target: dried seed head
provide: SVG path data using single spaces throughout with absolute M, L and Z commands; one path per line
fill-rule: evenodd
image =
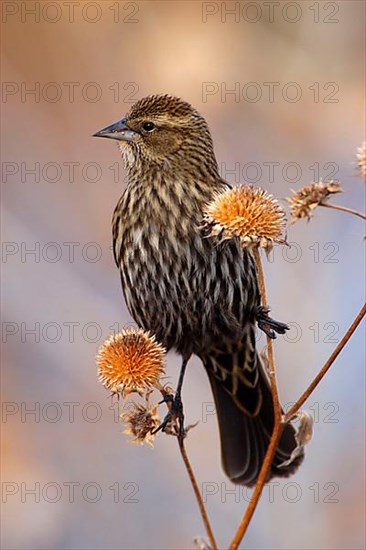
M 218 195 L 207 207 L 204 219 L 204 225 L 209 231 L 211 235 L 218 235 L 224 239 L 238 237 L 243 247 L 260 246 L 270 250 L 275 242 L 280 243 L 285 243 L 284 233 L 286 225 L 285 213 L 277 200 L 270 195 L 263 189 L 245 185 L 240 185 Z
M 141 395 L 157 382 L 162 374 L 164 373 L 163 362 L 165 350 L 160 344 L 156 342 L 155 337 L 140 329 L 131 328 L 111 336 L 106 340 L 98 351 L 97 362 L 99 374 L 99 378 L 105 387 L 115 393 L 119 393 L 125 396 L 133 392 L 137 392 Z
M 146 443 L 151 446 L 153 446 L 153 442 L 155 438 L 155 434 L 151 433 L 161 424 L 157 413 L 158 405 L 151 406 L 134 403 L 132 403 L 133 410 L 121 414 L 121 419 L 128 424 L 128 428 L 123 433 L 134 436 L 134 439 L 130 442 L 143 444 Z
M 365 182 L 366 180 L 366 142 L 364 142 L 361 147 L 357 148 L 357 152 L 356 157 L 357 159 L 357 163 L 361 177 L 365 178 Z
M 313 210 L 318 206 L 323 204 L 333 195 L 343 191 L 339 182 L 332 180 L 328 182 L 311 183 L 310 185 L 303 187 L 297 191 L 293 191 L 294 196 L 286 199 L 290 206 L 290 210 L 292 217 L 291 224 L 303 218 L 310 220 Z
M 313 426 L 314 420 L 312 416 L 308 412 L 304 411 L 298 411 L 296 417 L 300 422 L 295 437 L 297 445 L 294 450 L 293 450 L 289 459 L 279 465 L 279 468 L 287 467 L 295 461 L 299 457 L 303 455 L 303 451 L 304 447 L 311 439 L 313 435 Z

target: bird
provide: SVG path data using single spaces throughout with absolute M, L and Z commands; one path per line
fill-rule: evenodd
M 116 140 L 128 175 L 127 187 L 118 202 L 112 218 L 113 248 L 114 258 L 119 270 L 126 305 L 137 325 L 153 334 L 167 350 L 175 350 L 183 359 L 176 395 L 179 401 L 186 366 L 192 355 L 197 356 L 204 365 L 214 397 L 220 435 L 222 466 L 231 482 L 251 487 L 256 483 L 274 426 L 274 413 L 271 388 L 265 368 L 256 348 L 256 325 L 260 324 L 272 337 L 274 331 L 282 333 L 289 327 L 270 318 L 262 307 L 253 252 L 242 247 L 237 239 L 215 240 L 207 237 L 202 227 L 202 220 L 206 206 L 217 194 L 231 187 L 220 175 L 210 130 L 204 117 L 186 101 L 168 94 L 158 94 L 145 97 L 137 101 L 121 119 L 92 135 Z M 295 472 L 303 459 L 303 450 L 299 451 L 294 427 L 288 422 L 282 432 L 267 481 L 275 477 L 287 477 Z

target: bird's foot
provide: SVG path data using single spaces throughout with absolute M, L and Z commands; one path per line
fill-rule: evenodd
M 186 431 L 184 427 L 184 423 L 183 404 L 181 397 L 180 392 L 176 392 L 175 395 L 171 394 L 166 394 L 163 400 L 159 402 L 159 404 L 166 403 L 169 409 L 163 421 L 152 433 L 155 434 L 159 431 L 175 435 L 182 439 L 186 436 Z
M 286 324 L 273 319 L 269 316 L 270 308 L 267 306 L 258 306 L 256 314 L 256 318 L 259 328 L 264 331 L 269 338 L 274 339 L 278 336 L 275 334 L 285 334 L 290 327 Z

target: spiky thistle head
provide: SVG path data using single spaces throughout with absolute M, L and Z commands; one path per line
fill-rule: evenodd
M 157 383 L 164 372 L 163 365 L 165 350 L 150 333 L 139 329 L 130 328 L 111 336 L 105 341 L 98 351 L 97 360 L 99 379 L 108 390 L 125 396 L 135 391 L 141 395 Z
M 204 218 L 204 225 L 211 235 L 218 235 L 223 239 L 238 237 L 243 247 L 260 246 L 270 251 L 274 243 L 285 243 L 284 235 L 286 224 L 285 212 L 277 200 L 263 189 L 245 185 L 240 185 L 217 195 L 215 199 L 207 206 Z
M 292 190 L 293 196 L 286 199 L 290 206 L 290 210 L 292 217 L 291 223 L 293 223 L 305 217 L 308 221 L 312 217 L 314 209 L 319 206 L 327 202 L 328 199 L 333 195 L 343 191 L 339 182 L 332 180 L 328 182 L 314 182 L 309 185 L 303 187 L 297 191 Z

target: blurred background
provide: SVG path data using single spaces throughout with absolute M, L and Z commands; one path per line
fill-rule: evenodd
M 261 185 L 280 198 L 314 179 L 340 179 L 346 192 L 333 202 L 362 210 L 364 203 L 364 185 L 357 173 L 356 151 L 364 139 L 364 41 L 365 3 L 357 1 L 317 2 L 123 2 L 106 0 L 94 2 L 2 2 L 2 309 L 2 548 L 7 549 L 171 549 L 194 548 L 193 538 L 205 533 L 174 439 L 160 434 L 153 449 L 129 444 L 117 415 L 124 404 L 111 401 L 96 377 L 95 354 L 105 336 L 132 322 L 124 303 L 111 251 L 111 213 L 125 187 L 125 174 L 115 143 L 91 138 L 91 134 L 122 116 L 138 98 L 154 93 L 173 93 L 191 102 L 209 121 L 222 174 L 233 183 L 245 182 Z M 365 547 L 364 336 L 361 326 L 305 407 L 315 416 L 314 436 L 306 450 L 306 460 L 296 477 L 267 485 L 243 547 L 255 549 L 361 549 Z M 265 267 L 274 317 L 291 323 L 291 333 L 277 340 L 275 349 L 281 399 L 285 406 L 297 398 L 320 368 L 361 307 L 364 299 L 364 229 L 360 218 L 320 208 L 309 225 L 303 221 L 289 227 L 290 250 L 278 247 Z M 216 420 L 206 376 L 198 360 L 191 361 L 183 392 L 187 422 L 200 422 L 190 433 L 187 446 L 220 547 L 228 547 L 251 493 L 231 485 L 221 471 Z M 171 385 L 177 381 L 179 359 L 171 353 L 167 370 Z

